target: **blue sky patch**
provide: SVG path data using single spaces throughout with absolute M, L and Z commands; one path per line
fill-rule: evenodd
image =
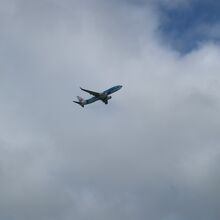
M 160 4 L 161 20 L 161 25 L 159 29 L 163 37 L 163 41 L 167 42 L 175 49 L 183 53 L 187 53 L 198 47 L 202 43 L 209 41 L 214 42 L 219 42 L 220 38 L 220 2 L 216 0 L 217 1 L 195 1 L 185 7 L 171 8 L 165 7 Z

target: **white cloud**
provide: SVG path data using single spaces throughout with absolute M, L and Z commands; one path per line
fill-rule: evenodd
M 220 214 L 217 207 L 219 191 L 219 177 L 217 173 L 219 160 L 219 152 L 216 148 L 219 144 L 219 79 L 218 75 L 220 54 L 218 45 L 204 45 L 183 58 L 159 42 L 156 30 L 160 22 L 156 13 L 150 4 L 142 7 L 124 3 L 108 3 L 98 1 L 94 3 L 65 1 L 61 3 L 54 1 L 39 2 L 31 1 L 16 1 L 16 6 L 5 22 L 1 22 L 2 32 L 0 36 L 1 52 L 1 81 L 0 140 L 1 147 L 0 166 L 1 183 L 0 190 L 0 218 L 21 220 L 28 219 L 133 219 L 218 219 Z M 97 90 L 105 89 L 115 84 L 122 84 L 124 88 L 114 95 L 108 107 L 99 102 L 82 109 L 72 103 L 72 97 L 80 93 L 79 86 Z M 202 188 L 197 187 L 202 180 Z M 203 202 L 199 198 L 208 198 Z

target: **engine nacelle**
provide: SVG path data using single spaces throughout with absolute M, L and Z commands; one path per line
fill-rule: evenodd
M 111 96 L 107 96 L 107 100 L 108 100 L 112 98 Z

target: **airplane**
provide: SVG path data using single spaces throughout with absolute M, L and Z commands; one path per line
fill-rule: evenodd
M 122 87 L 121 85 L 117 85 L 102 92 L 101 93 L 88 90 L 84 89 L 80 87 L 81 90 L 86 92 L 93 96 L 92 98 L 85 100 L 79 96 L 77 96 L 78 101 L 73 101 L 73 102 L 78 104 L 83 107 L 88 104 L 90 104 L 96 101 L 100 100 L 106 104 L 108 104 L 108 100 L 112 98 L 110 95 L 111 94 L 121 89 Z

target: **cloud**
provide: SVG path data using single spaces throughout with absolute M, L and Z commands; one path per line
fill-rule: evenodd
M 97 1 L 93 3 L 86 1 L 55 1 L 1 1 L 0 6 L 2 12 L 0 42 L 2 49 L 0 53 L 1 58 L 0 93 L 1 102 L 0 117 L 1 124 L 0 131 L 0 173 L 1 177 L 0 194 L 0 218 L 5 219 L 41 219 L 45 220 L 54 219 L 157 219 L 161 220 L 174 219 L 219 219 L 220 214 L 218 209 L 219 199 L 219 131 L 220 123 L 218 115 L 220 110 L 219 95 L 219 79 L 218 74 L 220 53 L 218 44 L 205 43 L 184 57 L 161 42 L 157 31 L 160 24 L 159 14 L 150 1 L 145 4 L 136 4 L 125 1 Z M 82 109 L 72 103 L 72 97 L 79 94 L 88 97 L 79 90 L 79 86 L 99 91 L 116 84 L 123 84 L 123 89 L 116 93 L 107 107 L 99 102 Z

